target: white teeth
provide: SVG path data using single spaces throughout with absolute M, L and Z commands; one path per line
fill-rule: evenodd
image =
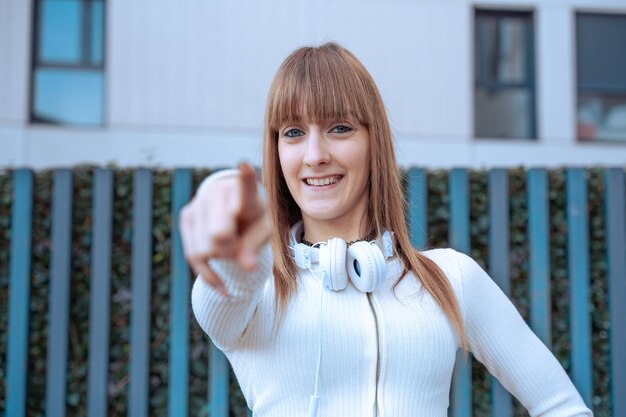
M 339 181 L 340 177 L 341 176 L 332 176 L 330 177 L 322 178 L 318 179 L 308 178 L 307 177 L 306 182 L 308 185 L 317 186 L 323 186 L 333 184 Z

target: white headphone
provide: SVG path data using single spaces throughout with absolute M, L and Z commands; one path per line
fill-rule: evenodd
M 340 291 L 347 287 L 349 277 L 354 286 L 362 292 L 373 292 L 386 280 L 386 258 L 393 257 L 393 232 L 384 231 L 383 236 L 371 242 L 359 241 L 347 247 L 347 243 L 342 238 L 333 238 L 325 242 L 319 242 L 311 246 L 299 242 L 298 237 L 302 236 L 304 222 L 300 221 L 291 228 L 291 243 L 289 247 L 293 250 L 293 254 L 296 265 L 303 269 L 307 269 L 317 277 L 317 272 L 322 272 L 321 284 L 329 290 Z M 322 352 L 322 330 L 323 324 L 322 311 L 323 290 L 320 286 L 320 316 L 318 332 L 318 353 L 314 392 L 310 398 L 308 410 L 308 417 L 316 417 L 318 412 L 320 398 L 318 394 Z
M 393 256 L 392 232 L 385 231 L 382 237 L 371 242 L 363 241 L 356 242 L 349 247 L 342 238 L 333 238 L 325 242 L 320 242 L 313 246 L 298 242 L 297 236 L 301 236 L 303 225 L 302 220 L 291 227 L 291 240 L 294 257 L 297 266 L 303 269 L 313 270 L 314 265 L 318 265 L 317 271 L 322 273 L 323 285 L 328 289 L 334 291 L 341 291 L 347 287 L 349 277 L 353 285 L 361 292 L 373 292 L 386 280 L 386 259 Z

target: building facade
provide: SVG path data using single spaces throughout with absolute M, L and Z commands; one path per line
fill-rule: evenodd
M 283 59 L 296 47 L 335 40 L 354 52 L 371 72 L 384 99 L 396 141 L 398 162 L 404 167 L 473 167 L 626 165 L 626 0 L 539 0 L 528 2 L 502 0 L 480 3 L 467 0 L 266 0 L 174 0 L 0 0 L 0 167 L 60 167 L 86 163 L 123 166 L 206 167 L 231 166 L 244 159 L 260 165 L 264 104 L 271 79 Z

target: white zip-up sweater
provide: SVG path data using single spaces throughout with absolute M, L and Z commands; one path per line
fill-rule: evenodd
M 222 297 L 200 278 L 196 280 L 192 293 L 193 310 L 200 325 L 229 359 L 249 406 L 256 417 L 277 416 L 295 417 L 306 416 L 310 397 L 314 390 L 318 350 L 318 323 L 323 321 L 318 417 L 362 417 L 379 415 L 383 417 L 446 417 L 453 369 L 460 342 L 458 334 L 434 300 L 411 273 L 400 282 L 394 293 L 392 287 L 402 273 L 401 261 L 396 257 L 387 260 L 387 278 L 382 287 L 369 295 L 360 292 L 352 285 L 339 292 L 323 290 L 317 278 L 303 269 L 297 277 L 299 289 L 290 301 L 281 326 L 274 326 L 274 284 L 272 276 L 272 253 L 268 243 L 260 253 L 258 270 L 247 274 L 231 260 L 211 260 L 211 266 L 225 282 L 230 296 Z M 477 263 L 467 256 L 449 248 L 422 252 L 438 264 L 448 278 L 458 299 L 471 352 L 527 409 L 531 416 L 592 416 L 557 359 L 534 334 L 506 296 Z M 320 295 L 324 298 L 320 316 Z

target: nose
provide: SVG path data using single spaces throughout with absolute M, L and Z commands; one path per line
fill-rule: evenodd
M 308 136 L 306 153 L 303 162 L 309 166 L 317 166 L 326 163 L 330 163 L 331 157 L 326 139 L 319 129 L 315 129 L 311 129 Z

